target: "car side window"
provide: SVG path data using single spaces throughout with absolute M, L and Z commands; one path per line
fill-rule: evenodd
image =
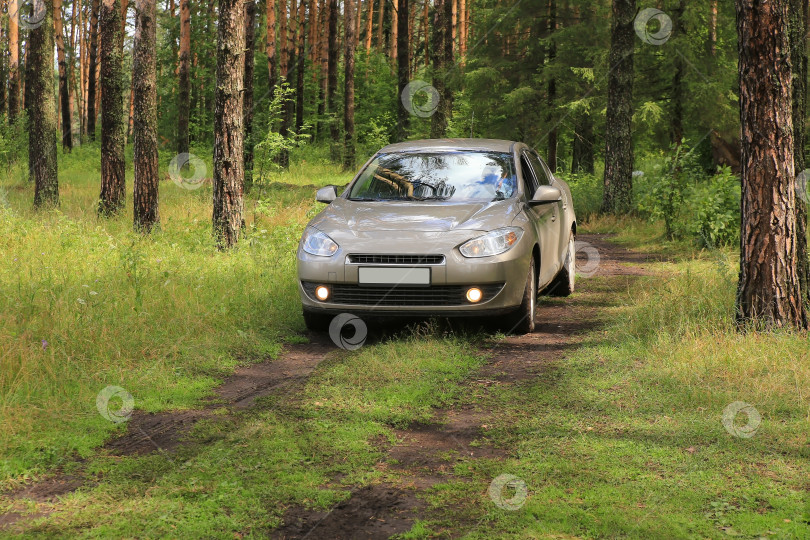
M 540 185 L 551 186 L 551 178 L 548 169 L 539 157 L 536 152 L 533 151 L 529 153 L 529 160 L 532 167 L 538 180 Z
M 539 185 L 525 152 L 521 152 L 520 162 L 524 183 L 524 188 L 527 199 L 531 199 L 536 191 Z

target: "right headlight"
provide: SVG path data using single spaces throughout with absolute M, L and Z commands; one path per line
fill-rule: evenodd
M 331 239 L 328 235 L 314 228 L 307 228 L 302 236 L 301 245 L 303 250 L 311 255 L 331 257 L 338 249 L 338 244 Z
M 477 238 L 470 240 L 459 247 L 461 254 L 469 258 L 474 258 L 498 255 L 506 252 L 516 245 L 522 236 L 523 230 L 517 227 L 509 227 L 498 229 Z

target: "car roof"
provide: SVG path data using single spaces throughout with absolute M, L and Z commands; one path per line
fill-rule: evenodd
M 466 150 L 480 151 L 511 152 L 516 142 L 512 141 L 496 139 L 470 138 L 456 138 L 452 139 L 428 139 L 409 141 L 391 144 L 381 149 L 379 153 L 401 152 L 434 151 L 443 151 Z

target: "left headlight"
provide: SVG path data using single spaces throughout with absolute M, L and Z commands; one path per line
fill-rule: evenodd
M 470 240 L 459 247 L 461 254 L 469 258 L 484 257 L 498 255 L 506 252 L 516 245 L 522 236 L 523 230 L 517 227 L 508 227 L 493 231 L 477 238 Z
M 312 255 L 329 257 L 335 254 L 338 249 L 338 244 L 331 239 L 328 235 L 314 228 L 307 228 L 304 233 L 301 241 L 302 249 L 307 253 Z

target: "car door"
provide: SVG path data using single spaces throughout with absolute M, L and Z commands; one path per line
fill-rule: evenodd
M 559 233 L 555 231 L 559 219 L 554 215 L 558 213 L 557 204 L 547 204 L 532 206 L 525 204 L 525 212 L 534 227 L 540 243 L 541 261 L 539 271 L 538 290 L 548 284 L 556 274 L 558 267 L 557 245 Z M 531 199 L 537 189 L 541 185 L 548 185 L 546 176 L 538 177 L 531 164 L 531 153 L 523 149 L 520 153 L 520 165 L 524 182 L 524 190 L 526 194 L 527 201 Z
M 529 160 L 537 178 L 541 185 L 549 185 L 559 188 L 562 194 L 561 202 L 549 206 L 553 207 L 552 219 L 553 227 L 556 237 L 555 245 L 557 246 L 557 254 L 558 268 L 563 264 L 563 258 L 565 257 L 569 238 L 565 216 L 566 209 L 569 203 L 564 189 L 559 185 L 555 185 L 555 179 L 549 168 L 536 151 L 532 150 L 529 154 Z

